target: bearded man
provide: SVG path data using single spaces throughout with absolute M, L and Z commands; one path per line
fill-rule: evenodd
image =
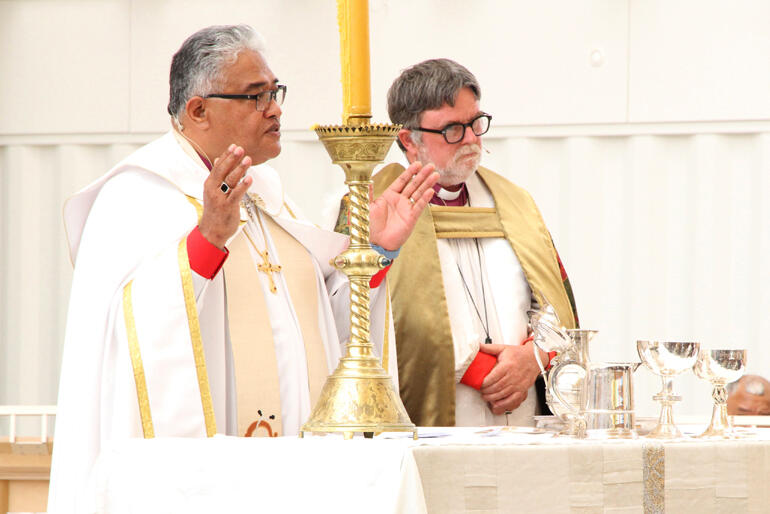
M 328 374 L 336 367 L 348 330 L 348 279 L 327 263 L 348 244 L 346 238 L 302 220 L 298 207 L 285 196 L 278 174 L 268 166 L 255 166 L 279 155 L 281 106 L 287 90 L 267 65 L 260 36 L 249 26 L 211 26 L 188 37 L 171 63 L 169 112 L 172 129 L 159 139 L 139 149 L 66 203 L 64 212 L 74 271 L 61 375 L 49 502 L 51 512 L 81 512 L 86 508 L 77 501 L 100 450 L 109 442 L 131 437 L 210 437 L 218 433 L 233 435 L 295 435 L 308 417 Z M 371 206 L 371 240 L 382 253 L 395 252 L 407 238 L 438 177 L 430 167 L 413 166 Z M 380 352 L 383 346 L 385 296 L 374 292 L 372 300 L 372 339 Z
M 577 317 L 569 283 L 542 217 L 529 194 L 500 175 L 479 166 L 483 136 L 490 127 L 491 116 L 480 109 L 481 89 L 475 77 L 462 65 L 447 59 L 434 59 L 409 67 L 394 81 L 388 93 L 388 111 L 392 122 L 403 126 L 397 139 L 409 162 L 433 163 L 440 175 L 430 207 L 423 212 L 390 273 L 401 395 L 411 419 L 417 424 L 438 426 L 531 425 L 538 408 L 534 385 L 540 371 L 528 335 L 528 309 L 550 303 L 565 327 L 576 328 Z M 404 172 L 401 166 L 393 163 L 375 174 L 375 196 L 385 191 Z M 540 358 L 546 365 L 550 356 L 540 351 Z

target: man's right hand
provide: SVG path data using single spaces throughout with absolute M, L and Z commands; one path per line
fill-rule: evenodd
M 484 400 L 489 403 L 491 411 L 495 414 L 501 414 L 515 409 L 526 399 L 528 390 L 533 384 L 539 375 L 540 371 L 531 348 L 527 345 L 480 344 L 479 351 L 497 356 L 497 362 L 491 372 L 484 378 L 480 391 Z
M 250 186 L 253 180 L 248 176 L 244 177 L 247 170 L 251 165 L 251 158 L 244 155 L 244 149 L 233 144 L 219 157 L 215 160 L 209 176 L 204 183 L 203 198 L 203 211 L 199 224 L 200 233 L 211 243 L 223 250 L 227 241 L 236 231 L 240 220 L 240 201 Z M 224 182 L 230 189 L 225 194 L 221 188 Z

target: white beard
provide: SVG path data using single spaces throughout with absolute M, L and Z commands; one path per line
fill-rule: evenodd
M 435 169 L 440 175 L 439 184 L 443 187 L 457 185 L 463 183 L 474 173 L 480 164 L 481 156 L 481 146 L 477 144 L 470 144 L 468 145 L 460 146 L 448 164 L 442 169 Z M 418 160 L 423 163 L 434 162 L 423 145 L 418 146 Z M 469 155 L 474 157 L 462 159 Z

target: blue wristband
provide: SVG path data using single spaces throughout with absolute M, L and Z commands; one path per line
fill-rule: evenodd
M 394 251 L 387 250 L 376 244 L 371 244 L 372 248 L 379 253 L 392 261 L 399 255 L 401 249 L 392 250 Z

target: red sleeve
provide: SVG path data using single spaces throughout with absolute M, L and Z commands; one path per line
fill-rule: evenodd
M 557 352 L 553 351 L 548 353 L 549 359 L 548 363 L 545 367 L 546 370 L 549 370 L 551 367 L 551 362 L 553 358 L 557 355 Z
M 475 389 L 480 390 L 483 380 L 491 371 L 497 362 L 496 356 L 479 351 L 463 376 L 460 382 Z
M 214 278 L 221 268 L 229 254 L 228 249 L 222 250 L 208 241 L 200 232 L 197 226 L 190 233 L 187 238 L 187 247 L 188 257 L 191 269 L 200 275 L 208 279 Z
M 392 265 L 388 265 L 388 266 L 382 269 L 372 276 L 370 280 L 370 288 L 376 288 L 380 286 L 386 276 L 387 273 L 391 266 Z

